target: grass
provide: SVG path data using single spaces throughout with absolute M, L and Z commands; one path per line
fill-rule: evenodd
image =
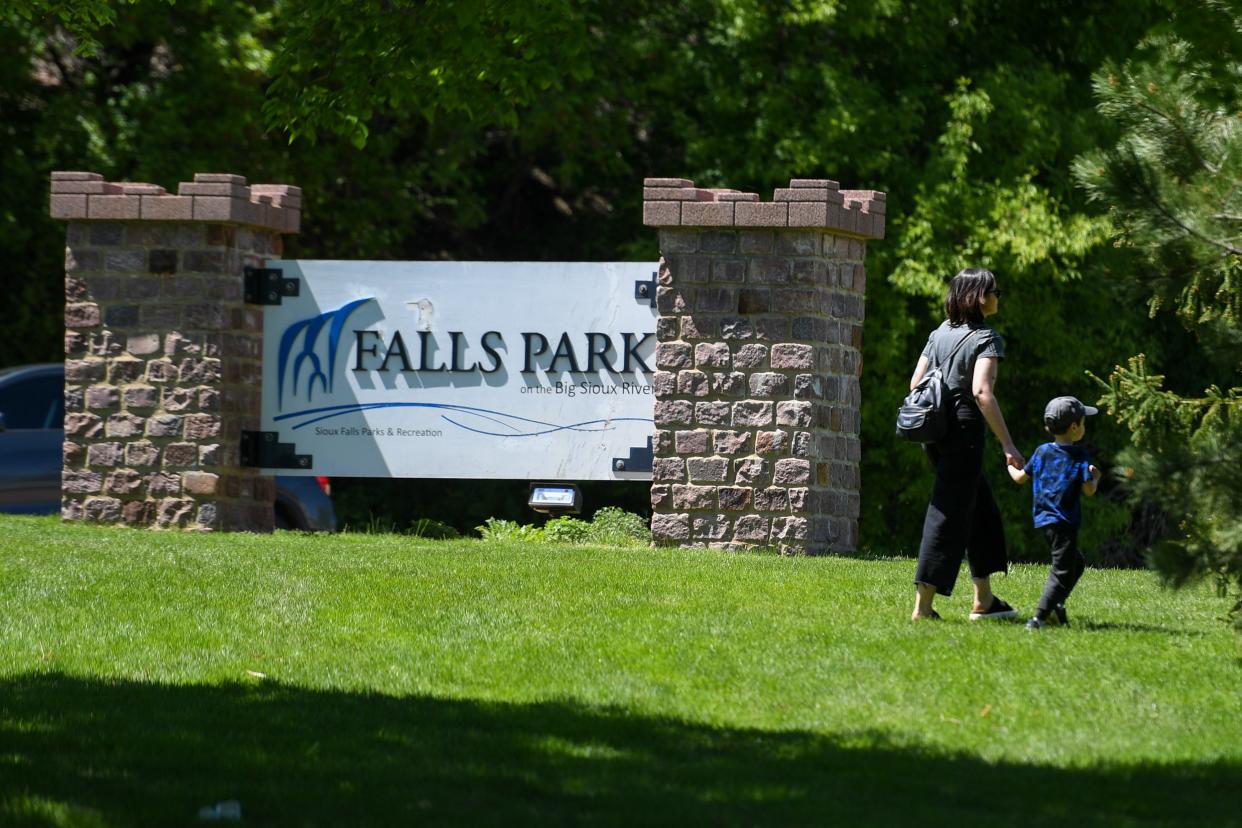
M 1088 571 L 1070 602 L 1072 627 L 1029 634 L 1017 624 L 971 624 L 962 595 L 940 603 L 943 623 L 910 624 L 912 561 L 795 558 L 696 551 L 425 541 L 392 535 L 183 535 L 62 525 L 56 519 L 0 518 L 0 825 L 175 825 L 192 823 L 200 805 L 239 799 L 245 823 L 286 825 L 590 823 L 1125 826 L 1242 825 L 1242 649 L 1223 619 L 1228 605 L 1205 587 L 1169 593 L 1146 572 Z M 995 584 L 999 594 L 1029 611 L 1047 574 L 1044 567 L 1021 566 Z

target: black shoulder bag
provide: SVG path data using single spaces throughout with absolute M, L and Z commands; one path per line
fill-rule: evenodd
M 896 422 L 896 435 L 901 439 L 922 444 L 935 442 L 944 436 L 951 416 L 951 391 L 943 379 L 942 366 L 947 365 L 963 344 L 975 334 L 973 330 L 955 345 L 947 358 L 929 369 L 905 398 L 899 407 Z

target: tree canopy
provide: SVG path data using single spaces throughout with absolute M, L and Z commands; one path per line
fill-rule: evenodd
M 1120 124 L 1096 108 L 1090 79 L 1103 66 L 1120 64 L 1183 3 L 1082 4 L 1051 0 L 1006 5 L 989 0 L 891 0 L 849 5 L 838 0 L 635 2 L 375 0 L 344 4 L 318 0 L 134 0 L 21 0 L 0 13 L 0 35 L 13 46 L 0 56 L 0 249 L 20 309 L 19 340 L 5 361 L 59 358 L 60 227 L 47 218 L 43 193 L 49 170 L 79 168 L 170 186 L 197 171 L 225 171 L 301 185 L 306 193 L 303 230 L 287 244 L 287 255 L 332 258 L 645 259 L 657 256 L 655 235 L 641 226 L 641 179 L 647 175 L 691 177 L 701 184 L 763 191 L 793 177 L 825 177 L 889 192 L 889 238 L 870 246 L 863 384 L 863 545 L 889 554 L 915 549 L 928 485 L 920 452 L 891 438 L 893 412 L 927 333 L 937 324 L 946 282 L 964 265 L 991 267 L 1006 288 L 1006 306 L 996 320 L 1010 347 L 998 391 L 1015 436 L 1027 452 L 1043 439 L 1039 415 L 1050 396 L 1093 393 L 1087 370 L 1102 374 L 1130 354 L 1175 361 L 1200 346 L 1173 318 L 1150 318 L 1131 279 L 1134 249 L 1113 245 L 1114 220 L 1074 184 L 1073 159 L 1117 140 Z M 1097 561 L 1133 561 L 1152 521 L 1150 507 L 1135 508 L 1108 491 L 1095 503 L 1083 543 Z M 1018 556 L 1043 552 L 1028 524 L 1029 494 L 1010 486 L 999 463 L 991 469 Z M 1130 441 L 1128 430 L 1106 420 L 1088 439 L 1106 465 Z

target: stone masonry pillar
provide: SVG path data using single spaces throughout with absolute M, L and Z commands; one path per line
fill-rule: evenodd
M 198 174 L 174 195 L 153 184 L 111 183 L 90 172 L 53 172 L 51 183 L 51 216 L 67 221 L 65 335 L 66 394 L 62 513 L 65 520 L 205 530 L 272 531 L 274 480 L 239 464 L 240 431 L 259 428 L 262 339 L 262 307 L 243 303 L 243 270 L 282 252 L 282 234 L 298 232 L 302 191 L 286 185 L 252 185 L 238 175 Z
M 842 191 L 834 180 L 794 180 L 769 203 L 760 203 L 758 194 L 696 187 L 691 180 L 654 178 L 644 180 L 644 224 L 659 228 L 658 310 L 652 531 L 657 544 L 735 549 L 774 547 L 787 554 L 854 550 L 858 538 L 860 393 L 865 241 L 884 237 L 885 193 L 872 191 Z

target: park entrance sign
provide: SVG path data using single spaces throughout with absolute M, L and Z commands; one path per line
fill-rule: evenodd
M 302 191 L 286 184 L 250 184 L 238 174 L 198 173 L 173 193 L 156 184 L 108 181 L 95 172 L 52 173 L 50 215 L 67 221 L 65 264 L 65 397 L 61 514 L 68 520 L 215 531 L 271 531 L 276 474 L 563 481 L 649 480 L 652 537 L 655 544 L 808 553 L 856 549 L 860 509 L 861 389 L 866 242 L 885 236 L 886 195 L 875 190 L 844 190 L 832 179 L 793 179 L 767 202 L 757 193 L 698 186 L 688 178 L 643 179 L 642 223 L 658 235 L 659 263 L 354 262 L 283 260 L 284 237 L 300 228 Z
M 655 263 L 269 261 L 263 277 L 274 302 L 264 312 L 261 431 L 253 448 L 269 473 L 369 477 L 583 480 L 650 479 L 656 310 Z

